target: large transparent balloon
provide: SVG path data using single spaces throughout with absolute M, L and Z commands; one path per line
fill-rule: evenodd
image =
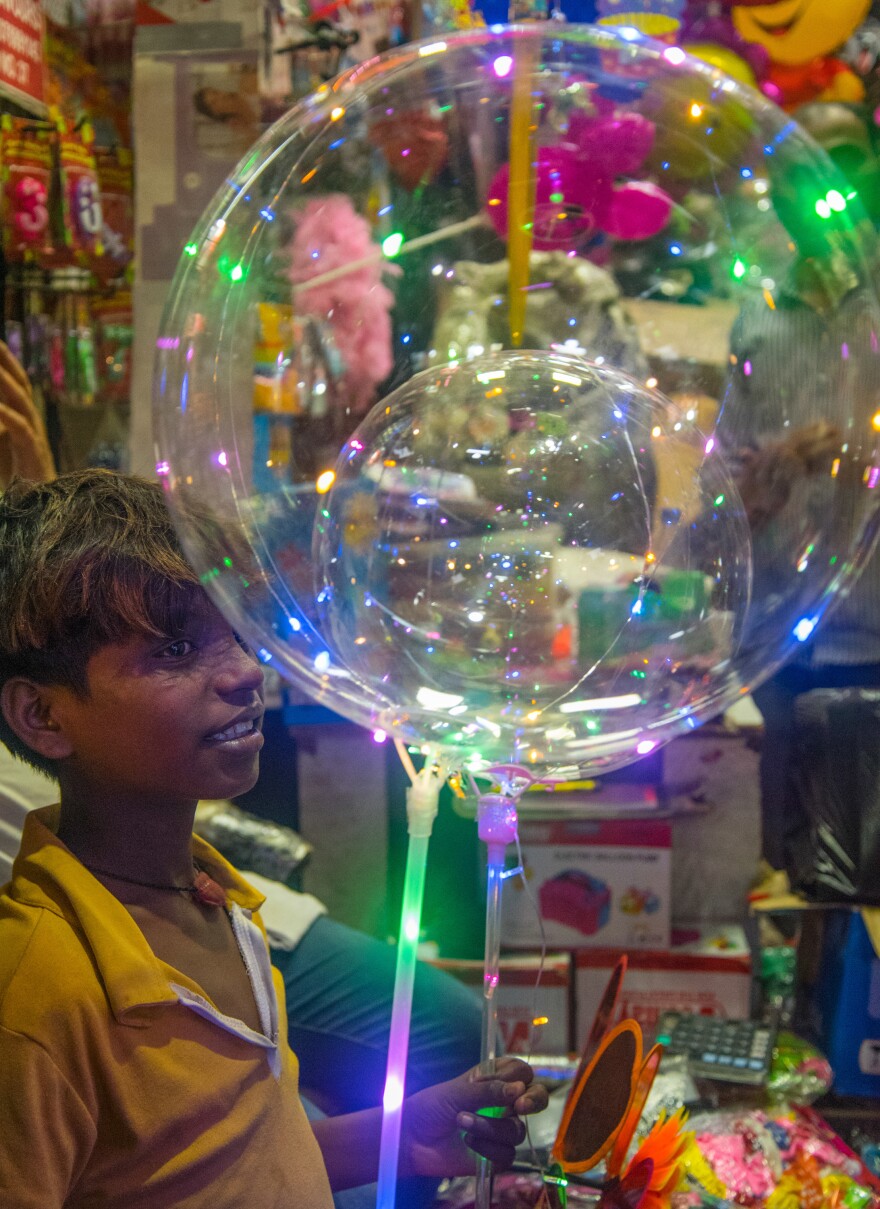
M 818 149 L 782 111 L 711 67 L 629 30 L 551 25 L 461 33 L 396 50 L 344 74 L 277 123 L 239 166 L 186 248 L 160 334 L 156 400 L 157 464 L 173 505 L 185 495 L 206 503 L 229 536 L 228 558 L 208 562 L 196 527 L 182 521 L 184 543 L 217 600 L 277 668 L 319 700 L 358 721 L 485 759 L 513 759 L 557 771 L 624 763 L 732 701 L 809 637 L 869 551 L 878 506 L 879 361 L 874 238 L 857 197 Z

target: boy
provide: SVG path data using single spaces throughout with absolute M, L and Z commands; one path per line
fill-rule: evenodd
M 211 605 L 182 556 L 158 485 L 106 472 L 86 470 L 41 486 L 14 484 L 0 503 L 0 738 L 19 756 L 58 775 L 61 805 L 29 815 L 11 883 L 0 898 L 0 1208 L 44 1209 L 100 1204 L 108 1209 L 289 1206 L 293 1209 L 326 1209 L 331 1188 L 357 1185 L 375 1177 L 381 1114 L 373 1109 L 308 1125 L 297 1094 L 297 1061 L 286 1046 L 282 982 L 271 970 L 258 910 L 262 899 L 214 850 L 190 834 L 198 798 L 233 798 L 254 784 L 262 739 L 262 672 L 249 649 Z M 508 1162 L 525 1129 L 519 1117 L 547 1104 L 526 1063 L 510 1060 L 492 1077 L 465 1076 L 408 1098 L 401 1148 L 401 1174 L 452 1175 L 471 1169 L 466 1143 L 499 1164 Z M 497 1120 L 474 1115 L 492 1104 L 512 1113 Z

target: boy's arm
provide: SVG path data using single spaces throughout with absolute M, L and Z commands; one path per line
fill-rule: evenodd
M 75 1090 L 42 1048 L 27 1037 L 0 1025 L 0 1205 L 24 1209 L 61 1209 L 79 1178 L 96 1136 L 95 1124 Z
M 533 1070 L 520 1059 L 502 1058 L 494 1075 L 481 1075 L 476 1068 L 461 1077 L 408 1096 L 404 1107 L 399 1170 L 400 1176 L 421 1175 L 442 1177 L 473 1174 L 475 1151 L 501 1167 L 509 1166 L 514 1157 L 514 1149 L 526 1133 L 521 1117 L 546 1108 L 548 1098 L 546 1088 L 533 1082 Z M 377 1177 L 382 1112 L 378 1108 L 312 1123 L 334 1191 L 371 1182 Z M 501 1106 L 509 1115 L 498 1117 L 478 1116 L 480 1109 Z

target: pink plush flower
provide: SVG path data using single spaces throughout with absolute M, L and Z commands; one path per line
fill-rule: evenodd
M 389 315 L 395 297 L 382 282 L 383 273 L 399 274 L 400 270 L 386 262 L 379 247 L 373 242 L 369 223 L 356 212 L 350 199 L 338 193 L 310 200 L 295 216 L 296 228 L 291 245 L 290 279 L 296 287 L 295 310 L 302 315 L 319 317 L 327 322 L 345 367 L 343 378 L 346 404 L 356 412 L 368 409 L 377 384 L 387 376 L 393 365 L 391 321 Z

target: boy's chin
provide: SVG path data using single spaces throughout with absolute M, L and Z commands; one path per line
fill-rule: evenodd
M 228 774 L 223 776 L 218 776 L 205 781 L 198 796 L 201 801 L 212 801 L 232 799 L 248 792 L 256 785 L 259 775 L 259 759 L 255 757 L 252 767 L 242 771 L 237 775 Z

